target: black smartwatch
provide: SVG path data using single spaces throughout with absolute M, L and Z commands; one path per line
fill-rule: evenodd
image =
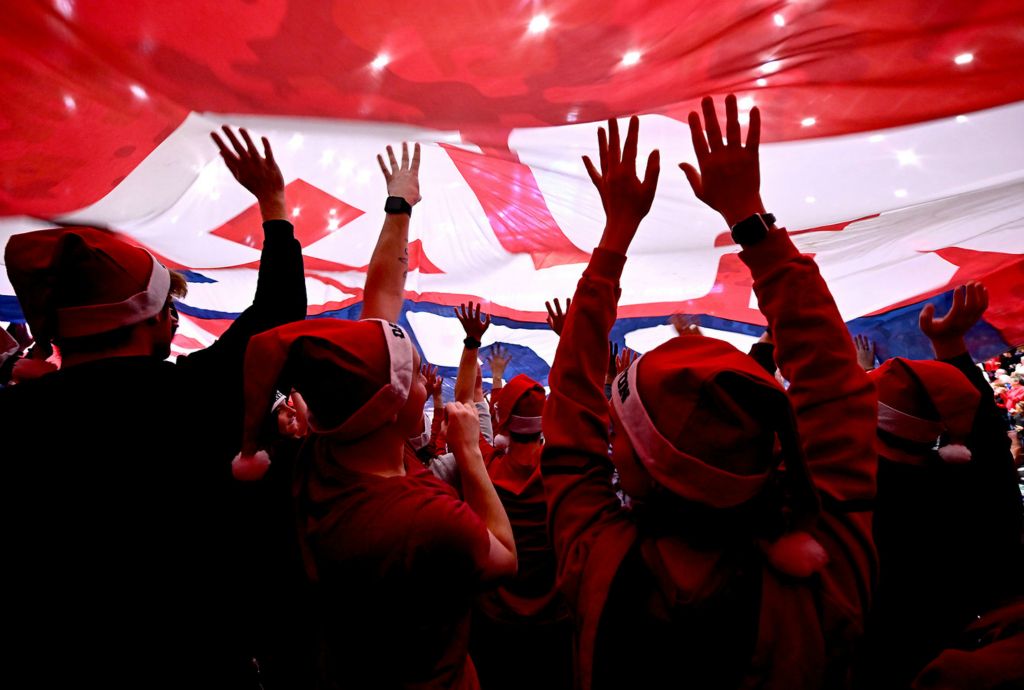
M 734 242 L 743 246 L 753 245 L 762 240 L 767 234 L 770 228 L 776 221 L 775 215 L 769 213 L 755 214 L 739 222 L 731 227 L 731 236 Z
M 387 214 L 403 214 L 411 216 L 412 211 L 412 207 L 404 197 L 398 196 L 389 196 L 386 201 L 384 209 Z

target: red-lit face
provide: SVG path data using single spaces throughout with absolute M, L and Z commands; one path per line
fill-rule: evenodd
M 277 420 L 277 427 L 279 432 L 282 436 L 297 437 L 301 437 L 299 419 L 295 409 L 286 402 L 279 405 L 276 412 Z
M 151 330 L 152 353 L 155 358 L 163 360 L 169 358 L 171 351 L 171 344 L 178 325 L 178 314 L 170 298 L 164 308 L 155 318 L 155 322 Z
M 420 371 L 421 359 L 419 353 L 414 350 L 413 355 L 413 376 L 408 398 L 405 404 L 399 413 L 397 423 L 405 438 L 409 438 L 418 434 L 422 431 L 423 409 L 427 399 L 426 378 Z

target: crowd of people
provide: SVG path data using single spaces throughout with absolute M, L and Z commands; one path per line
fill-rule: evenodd
M 753 108 L 744 140 L 735 98 L 728 96 L 724 134 L 712 98 L 688 118 L 698 165 L 680 165 L 691 190 L 729 226 L 768 329 L 748 353 L 702 334 L 694 318 L 672 317 L 678 336 L 642 355 L 609 342 L 630 245 L 654 199 L 662 169 L 655 149 L 638 176 L 639 119 L 598 128 L 598 158 L 583 157 L 607 221 L 572 298 L 546 306 L 559 343 L 546 387 L 522 374 L 504 380 L 512 355 L 498 344 L 487 355 L 492 382 L 485 392 L 479 352 L 491 319 L 474 300 L 454 309 L 465 335 L 452 401 L 444 402 L 441 379 L 401 326 L 411 218 L 419 200 L 420 145 L 377 157 L 387 188 L 383 226 L 369 262 L 360 320 L 307 319 L 302 254 L 285 210 L 284 183 L 270 144 L 226 127 L 212 136 L 228 169 L 260 204 L 264 241 L 254 302 L 211 347 L 167 361 L 187 283 L 145 251 L 97 228 L 66 227 L 14 235 L 4 260 L 28 325 L 10 328 L 0 351 L 0 424 L 12 473 L 4 485 L 8 674 L 36 687 L 335 688 L 1008 688 L 1024 685 L 1024 587 L 1019 442 L 1024 412 L 1024 347 L 976 366 L 963 337 L 985 314 L 988 293 L 979 281 L 957 287 L 947 314 L 924 308 L 919 325 L 934 347 L 934 360 L 876 360 L 870 340 L 851 336 L 813 259 L 799 252 L 760 196 L 760 112 Z

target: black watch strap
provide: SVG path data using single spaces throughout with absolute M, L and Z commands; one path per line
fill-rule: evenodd
M 770 228 L 776 221 L 775 215 L 769 213 L 755 214 L 743 220 L 731 227 L 731 236 L 734 242 L 742 246 L 746 246 L 755 244 L 763 239 L 767 234 Z
M 387 214 L 403 214 L 411 216 L 412 211 L 412 207 L 404 197 L 398 196 L 389 196 L 386 201 L 384 209 Z
M 481 341 L 467 335 L 463 342 L 466 349 L 478 349 L 482 345 Z

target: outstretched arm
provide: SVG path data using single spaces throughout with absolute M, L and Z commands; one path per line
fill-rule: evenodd
M 559 565 L 559 586 L 572 606 L 579 608 L 577 600 L 584 576 L 602 578 L 618 563 L 590 561 L 593 546 L 608 529 L 629 529 L 628 524 L 611 484 L 611 466 L 608 460 L 608 404 L 601 388 L 608 365 L 608 335 L 615 319 L 620 276 L 632 238 L 652 205 L 660 168 L 657 150 L 649 156 L 644 181 L 636 177 L 638 119 L 633 117 L 624 144 L 620 149 L 618 125 L 610 120 L 608 132 L 599 129 L 600 171 L 588 157 L 583 161 L 598 191 L 607 217 L 605 229 L 573 296 L 549 378 L 551 392 L 545 409 L 543 427 L 545 442 L 541 465 L 547 499 L 549 528 Z
M 992 456 L 1006 453 L 1010 441 L 1002 433 L 1005 429 L 1005 418 L 996 405 L 991 387 L 986 378 L 973 361 L 966 346 L 965 335 L 982 317 L 988 306 L 989 300 L 987 290 L 981 282 L 971 281 L 954 289 L 952 304 L 946 315 L 936 318 L 934 304 L 926 304 L 919 316 L 919 328 L 930 340 L 937 359 L 956 367 L 969 379 L 982 396 L 974 424 L 974 433 L 977 439 L 984 439 L 986 448 Z
M 474 304 L 471 300 L 468 305 L 464 304 L 454 310 L 456 316 L 462 325 L 466 335 L 465 344 L 460 362 L 455 385 L 455 400 L 473 405 L 476 375 L 478 364 L 478 353 L 482 338 L 490 324 L 490 314 L 485 314 L 481 320 L 481 305 L 476 303 L 474 312 Z
M 740 257 L 751 271 L 761 311 L 766 316 L 776 347 L 776 359 L 785 378 L 791 382 L 788 394 L 793 402 L 810 469 L 817 485 L 838 500 L 872 498 L 874 494 L 876 399 L 873 386 L 857 362 L 855 348 L 832 297 L 812 258 L 800 254 L 785 231 L 770 223 L 762 236 L 744 237 Z M 699 170 L 688 164 L 681 165 L 696 196 L 722 215 L 730 227 L 766 210 L 761 198 L 759 162 L 760 112 L 752 108 L 746 144 L 742 142 L 735 96 L 726 98 L 726 137 L 724 142 L 712 98 L 703 98 L 704 131 L 698 113 L 690 113 L 689 122 Z
M 723 140 L 712 99 L 702 99 L 705 136 L 698 113 L 690 113 L 689 122 L 699 169 L 685 163 L 681 166 L 696 196 L 723 216 L 731 228 L 745 220 L 746 232 L 733 231 L 733 239 L 742 245 L 741 260 L 749 267 L 760 310 L 765 315 L 776 346 L 776 361 L 790 386 L 787 392 L 796 413 L 797 424 L 812 480 L 821 495 L 824 509 L 816 536 L 833 558 L 824 577 L 829 585 L 839 583 L 836 595 L 848 599 L 851 607 L 864 613 L 868 605 L 876 563 L 872 534 L 870 506 L 875 494 L 877 398 L 873 384 L 858 364 L 852 340 L 835 303 L 812 258 L 800 254 L 784 230 L 774 225 L 774 220 L 755 216 L 766 213 L 759 191 L 759 165 L 760 113 L 756 107 L 751 111 L 748 137 L 743 145 L 735 95 L 726 98 L 726 136 Z
M 515 575 L 517 565 L 516 547 L 509 519 L 486 470 L 479 444 L 480 429 L 477 411 L 472 403 L 467 404 L 457 401 L 446 406 L 449 422 L 449 441 L 455 457 L 462 486 L 462 494 L 465 501 L 482 520 L 490 532 L 490 552 L 483 574 L 484 580 Z
M 875 367 L 875 343 L 865 335 L 861 334 L 854 337 L 854 344 L 857 356 L 858 365 L 865 371 L 872 371 Z
M 237 369 L 240 374 L 244 352 L 250 337 L 265 330 L 287 323 L 304 319 L 306 314 L 306 294 L 301 246 L 294 237 L 293 228 L 286 215 L 284 178 L 275 160 L 270 143 L 264 136 L 261 140 L 264 151 L 261 155 L 247 129 L 241 128 L 237 136 L 228 126 L 223 126 L 223 134 L 230 143 L 230 148 L 218 133 L 210 133 L 227 167 L 237 181 L 255 196 L 263 219 L 264 241 L 260 261 L 256 290 L 252 305 L 243 312 L 211 347 L 178 360 L 188 367 L 202 367 L 216 376 Z M 237 366 L 227 363 L 237 360 Z
M 386 165 L 382 156 L 378 155 L 378 161 L 385 178 L 389 197 L 400 197 L 409 204 L 410 214 L 400 210 L 387 213 L 380 235 L 369 264 L 365 286 L 361 319 L 378 318 L 397 323 L 404 300 L 404 288 L 409 265 L 408 250 L 408 237 L 411 209 L 420 199 L 418 173 L 420 161 L 420 145 L 415 144 L 411 161 L 407 144 L 403 143 L 401 164 L 397 161 L 391 145 L 387 147 L 390 168 Z
M 488 360 L 492 376 L 492 386 L 491 391 L 492 403 L 494 398 L 503 386 L 503 381 L 506 369 L 511 360 L 511 355 L 508 351 L 501 347 L 500 343 L 495 343 L 491 349 Z
M 571 298 L 566 299 L 565 313 L 563 313 L 559 300 L 555 297 L 554 302 L 554 308 L 552 308 L 551 302 L 544 302 L 548 313 L 547 322 L 549 326 L 556 334 L 560 336 L 564 327 L 566 317 L 571 305 Z

